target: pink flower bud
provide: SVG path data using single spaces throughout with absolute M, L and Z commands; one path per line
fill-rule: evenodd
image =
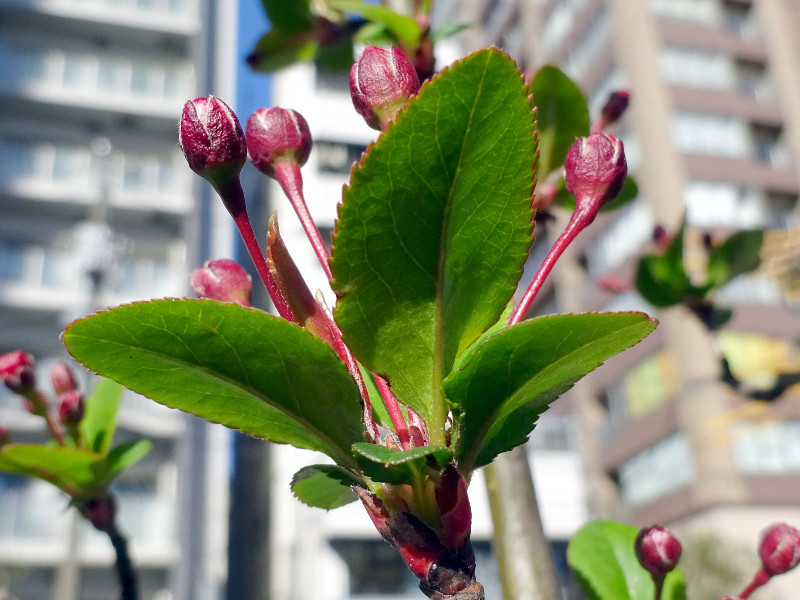
M 576 211 L 584 211 L 595 214 L 601 207 L 615 198 L 622 188 L 627 172 L 627 166 L 622 142 L 611 135 L 600 133 L 595 133 L 585 137 L 576 139 L 566 155 L 564 166 L 565 172 L 565 188 L 576 197 Z
M 75 425 L 79 424 L 83 417 L 84 413 L 84 397 L 80 392 L 73 390 L 59 395 L 58 400 L 58 411 L 61 422 L 67 425 Z
M 356 110 L 365 120 L 370 127 L 380 130 L 385 130 L 412 96 L 418 92 L 420 85 L 414 66 L 400 48 L 394 47 L 389 51 L 373 46 L 365 49 L 350 71 L 350 87 L 352 100 Z
M 252 283 L 250 275 L 238 264 L 234 261 L 229 259 L 217 259 L 206 262 L 204 266 L 195 270 L 191 276 L 191 285 L 198 297 L 218 300 L 226 302 L 234 302 L 244 306 L 250 306 L 250 296 L 252 289 Z
M 218 188 L 225 188 L 231 180 L 237 179 L 246 161 L 247 149 L 243 132 L 237 117 L 228 105 L 213 96 L 186 102 L 182 113 L 179 130 L 179 143 L 189 165 L 192 170 Z
M 659 526 L 641 529 L 635 540 L 635 552 L 640 564 L 651 574 L 654 579 L 660 579 L 675 568 L 680 558 L 682 550 L 681 544 L 668 528 Z
M 34 357 L 19 350 L 0 355 L 0 378 L 7 387 L 13 392 L 20 395 L 25 395 L 30 393 L 34 390 L 36 382 L 35 380 Z
M 70 366 L 65 363 L 59 363 L 51 369 L 50 374 L 51 382 L 56 393 L 59 396 L 68 392 L 73 392 L 77 390 L 78 386 L 73 372 Z
M 246 127 L 247 137 L 247 147 L 254 166 L 263 173 L 274 178 L 276 166 L 280 163 L 292 163 L 302 167 L 306 162 L 312 149 L 312 137 L 306 120 L 295 110 L 274 107 L 257 109 L 248 119 Z
M 771 526 L 765 533 L 760 544 L 759 553 L 763 568 L 771 576 L 785 573 L 794 568 L 800 563 L 800 531 L 786 524 L 782 523 Z

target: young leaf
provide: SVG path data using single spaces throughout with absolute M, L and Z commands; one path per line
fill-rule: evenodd
M 52 483 L 67 493 L 73 495 L 89 491 L 99 486 L 97 475 L 97 465 L 103 458 L 96 454 L 82 449 L 34 444 L 7 444 L 0 449 L 0 454 L 19 469 L 17 473 L 39 478 Z
M 107 379 L 100 379 L 95 389 L 86 401 L 85 406 L 85 412 L 80 424 L 83 436 L 87 440 L 90 450 L 103 455 L 107 453 L 111 445 L 116 425 L 116 416 L 122 398 L 124 387 L 115 382 Z
M 444 382 L 445 393 L 452 403 L 458 426 L 458 438 L 456 444 L 456 459 L 462 472 L 467 473 L 492 461 L 497 455 L 525 442 L 539 416 L 552 401 L 608 358 L 637 343 L 655 328 L 656 322 L 643 313 L 595 313 L 554 315 L 541 317 L 515 325 L 488 339 L 472 353 L 471 359 L 461 370 L 453 372 Z
M 412 47 L 418 43 L 421 33 L 421 28 L 414 19 L 397 13 L 386 7 L 360 0 L 327 0 L 328 8 L 358 14 L 370 21 L 382 24 L 395 35 L 397 39 Z
M 720 287 L 739 275 L 755 270 L 760 264 L 760 252 L 763 241 L 763 230 L 744 230 L 736 233 L 727 238 L 723 243 L 713 248 L 710 253 L 708 268 L 708 284 L 712 287 Z
M 550 172 L 563 165 L 567 152 L 577 137 L 588 135 L 590 122 L 587 103 L 581 91 L 573 81 L 555 66 L 548 65 L 541 68 L 535 75 L 530 84 L 530 89 L 536 109 L 537 128 L 539 133 L 539 158 L 538 171 L 541 178 L 546 177 Z
M 352 491 L 351 486 L 363 486 L 363 482 L 358 479 L 350 472 L 337 465 L 313 465 L 302 468 L 294 476 L 291 483 L 291 489 L 296 497 L 309 506 L 331 510 L 357 500 L 356 494 Z
M 88 367 L 158 402 L 271 441 L 324 452 L 340 464 L 354 465 L 350 450 L 351 444 L 364 438 L 357 387 L 344 365 L 327 345 L 296 325 L 254 309 L 206 300 L 161 300 L 126 305 L 94 314 L 71 324 L 62 336 L 72 355 Z
M 102 481 L 109 482 L 114 479 L 119 472 L 137 462 L 145 456 L 152 449 L 152 443 L 146 439 L 137 439 L 117 446 L 110 451 L 103 462 L 103 466 Z
M 568 562 L 576 574 L 587 596 L 592 600 L 652 600 L 654 596 L 654 584 L 650 575 L 639 563 L 635 553 L 635 539 L 638 531 L 635 527 L 610 521 L 593 521 L 585 525 L 573 536 L 568 549 Z M 686 600 L 685 585 L 682 574 L 676 568 L 666 576 L 661 600 Z
M 263 72 L 274 72 L 297 63 L 312 60 L 316 55 L 319 45 L 311 32 L 288 33 L 274 27 L 260 38 L 253 51 L 247 58 L 248 65 L 255 70 Z
M 404 484 L 413 485 L 424 470 L 425 466 L 429 460 L 434 460 L 441 468 L 449 463 L 453 455 L 449 448 L 437 446 L 427 446 L 409 449 L 404 451 L 368 443 L 361 442 L 353 445 L 354 453 L 363 473 L 375 481 L 399 485 Z
M 314 17 L 311 10 L 311 4 L 310 0 L 293 0 L 289 3 L 284 0 L 262 0 L 262 5 L 269 21 L 273 27 L 287 33 L 297 33 L 311 29 L 314 23 Z
M 531 242 L 531 181 L 535 161 L 532 111 L 525 86 L 513 62 L 496 48 L 473 53 L 429 81 L 355 168 L 339 212 L 332 260 L 333 286 L 339 298 L 335 314 L 346 341 L 360 360 L 374 372 L 387 376 L 398 399 L 411 407 L 428 422 L 432 432 L 442 430 L 446 409 L 439 382 L 451 370 L 455 358 L 487 328 L 495 323 L 514 292 Z
M 687 296 L 696 292 L 685 270 L 683 263 L 683 242 L 686 223 L 684 219 L 679 229 L 663 254 L 650 254 L 643 257 L 639 262 L 635 279 L 637 290 L 653 306 L 661 308 L 672 306 L 683 302 Z

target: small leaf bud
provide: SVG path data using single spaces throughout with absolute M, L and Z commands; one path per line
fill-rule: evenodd
M 84 399 L 83 394 L 75 390 L 58 395 L 58 411 L 61 422 L 67 425 L 75 425 L 79 424 L 83 417 L 84 413 Z
M 191 276 L 190 283 L 198 297 L 237 303 L 243 306 L 250 306 L 250 297 L 252 289 L 252 281 L 250 275 L 235 261 L 228 259 L 216 259 L 206 262 L 204 266 L 195 270 Z
M 394 47 L 389 51 L 373 46 L 368 46 L 350 70 L 350 87 L 353 104 L 356 110 L 365 120 L 370 127 L 379 130 L 385 130 L 412 96 L 418 92 L 420 84 L 414 65 L 399 48 Z
M 70 366 L 65 363 L 59 363 L 51 369 L 50 374 L 51 382 L 53 386 L 55 393 L 59 396 L 66 393 L 76 391 L 78 387 L 74 374 Z
M 680 558 L 682 550 L 681 544 L 668 528 L 659 526 L 640 529 L 635 541 L 635 552 L 640 564 L 651 574 L 654 579 L 660 579 L 675 568 Z
M 451 463 L 444 469 L 435 486 L 435 497 L 441 516 L 441 527 L 445 546 L 452 550 L 458 550 L 470 536 L 472 517 L 470 502 L 465 481 Z
M 229 106 L 213 96 L 197 98 L 184 104 L 179 130 L 179 144 L 191 169 L 196 173 L 210 182 L 216 188 L 226 188 L 232 180 L 238 180 L 238 176 L 246 161 L 247 149 L 244 134 L 236 116 Z
M 0 378 L 7 387 L 13 392 L 20 395 L 27 395 L 34 391 L 36 383 L 34 366 L 35 362 L 34 357 L 19 350 L 0 355 Z
M 601 111 L 601 116 L 592 124 L 591 131 L 593 133 L 599 132 L 619 119 L 628 107 L 630 100 L 630 93 L 626 90 L 618 90 L 611 93 Z
M 257 109 L 248 119 L 246 127 L 247 139 L 247 146 L 252 162 L 257 169 L 270 177 L 276 178 L 276 166 L 280 163 L 289 163 L 304 166 L 312 149 L 312 137 L 306 120 L 297 111 L 277 107 Z
M 576 139 L 566 155 L 564 166 L 565 172 L 565 188 L 576 197 L 576 211 L 584 211 L 595 214 L 604 205 L 611 201 L 619 194 L 627 174 L 627 166 L 622 142 L 611 135 L 600 133 L 595 133 L 585 137 Z
M 759 547 L 759 554 L 764 570 L 771 576 L 785 573 L 795 568 L 800 562 L 800 531 L 784 523 L 772 525 L 765 533 Z

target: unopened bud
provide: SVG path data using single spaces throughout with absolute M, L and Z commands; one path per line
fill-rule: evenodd
M 192 273 L 190 281 L 193 289 L 198 297 L 237 303 L 243 306 L 250 306 L 250 297 L 252 289 L 252 281 L 250 275 L 235 261 L 228 259 L 217 259 L 206 262 L 203 267 L 197 269 Z
M 622 115 L 628 107 L 630 100 L 630 93 L 626 90 L 619 90 L 611 93 L 606 103 L 603 107 L 601 113 L 606 125 L 616 122 Z
M 454 466 L 450 464 L 444 470 L 436 483 L 435 490 L 435 496 L 441 517 L 441 527 L 445 546 L 452 550 L 457 550 L 470 537 L 472 516 L 470 503 L 465 482 Z
M 286 163 L 302 166 L 306 163 L 312 148 L 312 137 L 306 120 L 295 110 L 274 107 L 257 109 L 248 119 L 246 127 L 247 137 L 247 147 L 253 164 L 259 171 L 271 177 L 275 177 L 276 166 Z
M 75 390 L 58 395 L 58 411 L 61 422 L 67 425 L 75 425 L 79 424 L 83 417 L 84 413 L 84 396 L 79 392 Z
M 640 564 L 651 574 L 654 579 L 660 579 L 675 568 L 680 558 L 682 550 L 681 544 L 668 528 L 659 526 L 641 529 L 635 540 L 635 552 Z
M 236 116 L 229 106 L 213 96 L 186 102 L 183 109 L 179 130 L 179 143 L 189 165 L 193 171 L 210 182 L 217 189 L 225 189 L 231 180 L 238 180 L 238 176 L 246 161 L 247 149 L 244 134 Z
M 760 544 L 759 553 L 763 568 L 771 576 L 785 573 L 795 568 L 800 562 L 800 531 L 786 524 L 782 523 L 771 526 L 765 533 Z
M 627 174 L 627 165 L 622 142 L 611 135 L 600 133 L 595 133 L 585 137 L 576 139 L 566 155 L 564 166 L 565 172 L 565 188 L 576 197 L 576 211 L 585 211 L 595 214 L 604 205 L 611 201 L 619 194 Z
M 77 390 L 78 386 L 73 371 L 70 366 L 65 363 L 59 363 L 51 369 L 50 374 L 51 382 L 55 392 L 59 396 L 68 392 L 73 392 Z
M 32 393 L 36 384 L 34 364 L 34 357 L 19 350 L 0 355 L 0 378 L 7 387 L 13 392 L 20 395 L 26 395 Z
M 352 100 L 356 110 L 365 120 L 370 127 L 379 130 L 385 130 L 412 96 L 418 92 L 420 84 L 414 65 L 399 48 L 394 47 L 389 51 L 373 46 L 368 46 L 350 70 L 350 87 Z

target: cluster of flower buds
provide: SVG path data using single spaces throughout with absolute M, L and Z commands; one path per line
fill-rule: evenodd
M 252 281 L 250 275 L 235 261 L 228 259 L 214 259 L 206 262 L 204 266 L 195 270 L 191 276 L 190 283 L 198 297 L 237 303 L 243 306 L 250 306 L 250 298 L 252 290 Z

